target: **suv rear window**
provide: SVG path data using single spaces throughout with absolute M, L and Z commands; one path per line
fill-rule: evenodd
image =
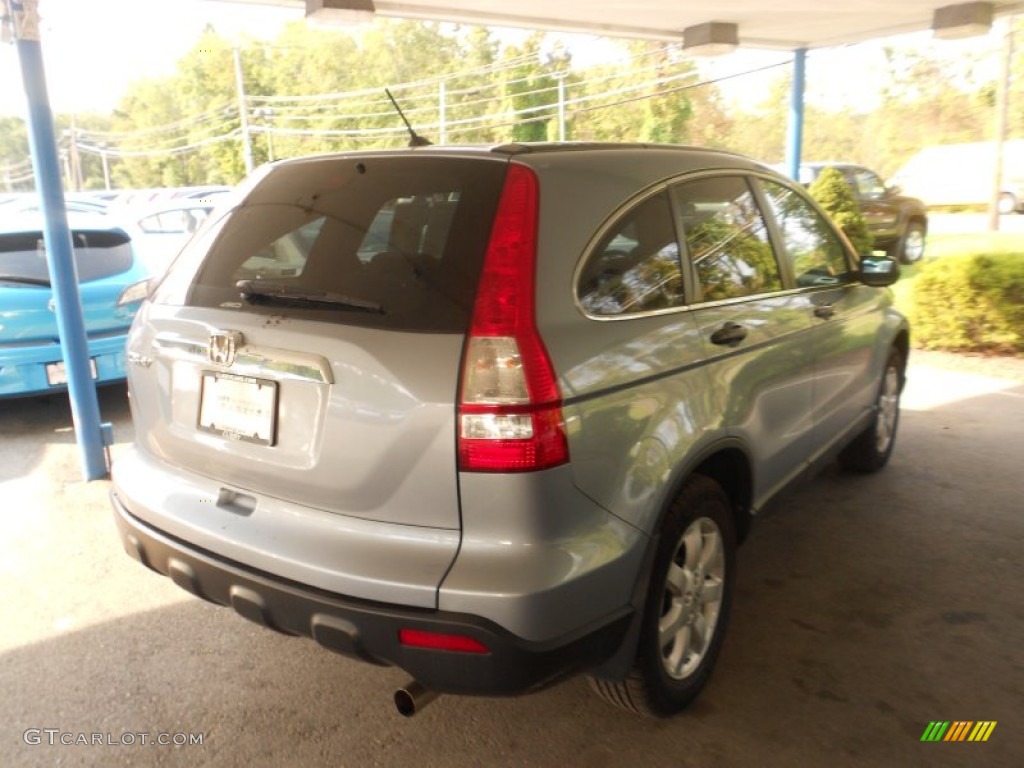
M 407 331 L 464 332 L 468 325 L 484 253 L 507 165 L 487 159 L 431 157 L 318 158 L 274 168 L 232 212 L 198 235 L 174 265 L 167 286 L 155 296 L 158 302 L 222 308 Z
M 80 283 L 96 280 L 126 272 L 132 267 L 133 261 L 132 249 L 128 235 L 120 230 L 104 231 L 75 230 L 71 232 L 73 246 L 73 254 Z M 42 231 L 29 231 L 0 234 L 0 275 L 16 280 L 20 279 L 50 281 Z

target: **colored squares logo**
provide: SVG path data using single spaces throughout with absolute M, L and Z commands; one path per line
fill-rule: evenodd
M 996 721 L 932 721 L 927 726 L 920 740 L 930 742 L 947 741 L 945 742 L 987 741 L 992 733 L 997 723 Z

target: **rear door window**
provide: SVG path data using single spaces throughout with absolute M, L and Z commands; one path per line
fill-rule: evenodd
M 667 194 L 662 192 L 648 198 L 622 216 L 609 228 L 589 254 L 580 272 L 577 284 L 577 294 L 581 306 L 589 315 L 609 317 L 644 313 L 677 307 L 686 303 L 677 235 Z
M 710 302 L 739 298 L 782 290 L 783 284 L 779 268 L 763 216 L 747 180 L 739 176 L 723 176 L 684 182 L 673 188 L 689 258 L 697 274 L 701 301 Z
M 170 286 L 188 286 L 182 291 L 158 291 L 157 301 L 273 314 L 409 331 L 465 332 L 494 214 L 507 167 L 507 162 L 463 157 L 359 157 L 319 158 L 278 167 L 246 197 L 242 204 L 188 245 L 166 282 Z

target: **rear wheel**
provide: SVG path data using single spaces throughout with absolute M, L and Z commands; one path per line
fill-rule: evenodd
M 1017 198 L 1011 193 L 1004 192 L 1000 196 L 998 202 L 998 212 L 1001 214 L 1013 214 L 1019 210 L 1019 206 Z
M 899 350 L 891 349 L 875 405 L 875 417 L 871 425 L 840 453 L 839 458 L 840 464 L 849 469 L 862 472 L 876 472 L 886 465 L 892 452 L 899 420 L 899 401 L 903 383 L 903 361 Z
M 729 500 L 717 482 L 702 476 L 695 476 L 689 479 L 672 505 L 664 523 L 648 592 L 636 659 L 632 670 L 624 680 L 614 682 L 591 677 L 592 688 L 607 701 L 636 713 L 659 717 L 669 716 L 682 710 L 695 698 L 707 682 L 723 641 L 735 580 L 735 533 Z

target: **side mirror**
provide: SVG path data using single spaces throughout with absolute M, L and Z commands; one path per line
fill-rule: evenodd
M 861 258 L 859 276 L 860 282 L 871 287 L 883 287 L 890 286 L 900 278 L 900 268 L 898 262 L 886 257 L 865 256 Z
M 889 195 L 893 196 L 901 194 L 902 190 L 901 186 L 895 183 L 891 183 L 887 185 L 886 190 Z

